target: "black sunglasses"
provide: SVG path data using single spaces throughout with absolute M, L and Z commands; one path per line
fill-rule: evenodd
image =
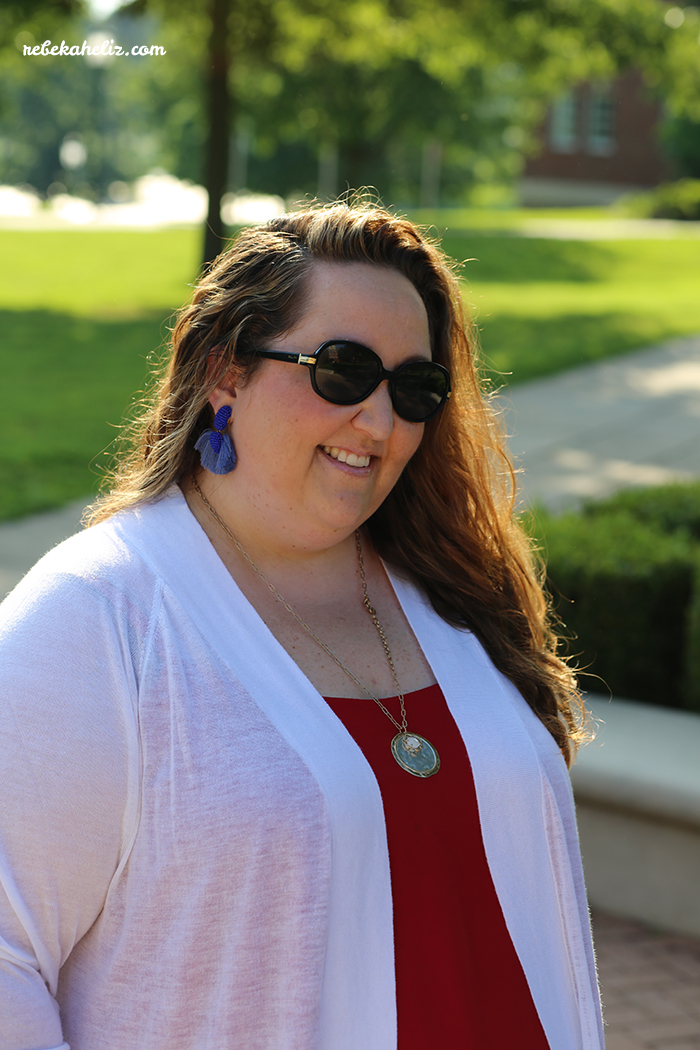
M 258 356 L 308 366 L 313 390 L 325 400 L 337 405 L 355 405 L 368 398 L 384 379 L 388 380 L 389 391 L 393 407 L 401 418 L 414 423 L 426 422 L 435 416 L 451 395 L 450 375 L 447 369 L 435 362 L 421 360 L 406 363 L 394 371 L 385 370 L 381 358 L 372 350 L 360 344 L 343 340 L 332 340 L 322 344 L 313 355 L 284 351 L 258 350 Z

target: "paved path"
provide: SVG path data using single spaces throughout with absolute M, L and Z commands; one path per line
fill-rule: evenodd
M 644 350 L 519 386 L 501 398 L 512 450 L 522 470 L 521 491 L 528 501 L 535 499 L 558 511 L 588 498 L 600 498 L 628 485 L 647 485 L 700 476 L 700 336 L 674 340 L 659 347 Z
M 42 554 L 78 530 L 84 502 L 78 500 L 59 510 L 37 515 L 16 521 L 0 523 L 0 600 L 8 593 Z
M 594 912 L 593 925 L 606 1025 L 607 1050 L 700 1050 L 700 941 L 674 935 L 658 933 L 636 924 Z
M 520 235 L 535 238 L 570 240 L 587 240 L 596 241 L 607 240 L 700 238 L 700 222 L 678 220 L 621 218 L 617 219 L 568 219 L 539 217 L 524 219 L 513 231 Z

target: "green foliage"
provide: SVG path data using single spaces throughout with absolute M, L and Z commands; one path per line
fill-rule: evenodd
M 621 512 L 632 515 L 636 519 L 666 534 L 683 532 L 700 542 L 700 483 L 674 483 L 669 485 L 646 488 L 636 488 L 623 490 L 603 501 L 591 502 L 584 506 L 583 513 L 589 518 Z
M 663 21 L 667 6 L 660 0 L 467 0 L 457 4 L 418 0 L 238 0 L 230 5 L 231 81 L 236 129 L 250 138 L 247 186 L 286 194 L 317 193 L 319 153 L 339 147 L 338 186 L 375 185 L 383 197 L 407 205 L 418 200 L 423 146 L 429 139 L 442 144 L 441 199 L 463 204 L 473 185 L 514 179 L 547 102 L 578 79 L 610 77 L 632 63 L 642 69 L 655 90 L 664 92 L 675 114 L 689 114 L 700 95 L 696 37 L 691 7 L 682 26 L 673 30 Z M 78 8 L 78 0 L 36 0 L 23 5 L 17 0 L 5 34 L 0 10 L 0 39 L 6 46 L 0 60 L 0 97 L 5 99 L 4 139 L 0 159 L 0 180 L 29 182 L 44 192 L 52 182 L 104 196 L 111 179 L 131 179 L 156 165 L 195 181 L 203 180 L 202 153 L 208 121 L 205 101 L 210 4 L 204 0 L 139 0 L 104 25 L 111 35 L 127 44 L 157 39 L 169 52 L 161 60 L 126 59 L 98 69 L 52 57 L 22 61 L 12 42 L 19 25 L 17 11 L 25 8 L 21 31 L 37 41 L 46 34 L 50 9 Z M 80 182 L 58 166 L 58 146 L 67 132 L 80 132 L 88 149 L 89 165 Z M 76 20 L 64 35 L 82 38 L 89 26 Z
M 303 137 L 315 152 L 328 141 L 340 143 L 340 185 L 376 185 L 383 195 L 404 204 L 417 199 L 422 145 L 431 136 L 444 144 L 442 200 L 462 203 L 474 183 L 511 180 L 518 172 L 546 103 L 579 79 L 609 78 L 631 64 L 641 68 L 654 88 L 674 97 L 676 111 L 693 104 L 700 80 L 691 26 L 673 30 L 663 21 L 668 6 L 655 0 L 589 0 L 584 4 L 563 0 L 468 0 L 458 5 L 409 0 L 386 7 L 379 2 L 332 3 L 320 1 L 271 7 L 279 32 L 272 58 L 277 77 L 260 90 L 258 73 L 240 55 L 235 93 L 244 112 L 270 143 Z
M 145 58 L 131 55 L 94 67 L 78 57 L 22 56 L 21 45 L 39 43 L 46 39 L 81 44 L 96 28 L 86 20 L 58 21 L 37 16 L 26 22 L 13 43 L 0 52 L 0 92 L 2 120 L 2 148 L 0 152 L 0 182 L 13 183 L 27 182 L 43 193 L 54 183 L 64 185 L 69 192 L 105 199 L 110 182 L 118 180 L 130 181 L 158 165 L 195 181 L 202 182 L 201 152 L 204 120 L 200 99 L 201 87 L 199 71 L 186 57 L 189 41 L 185 35 L 187 20 L 177 28 L 159 26 L 152 17 L 139 20 L 116 14 L 108 27 L 111 36 L 128 50 L 133 44 L 156 43 L 166 48 L 166 56 Z M 87 151 L 86 166 L 73 172 L 60 167 L 59 148 L 66 134 L 78 135 Z
M 700 221 L 700 178 L 685 178 L 672 183 L 662 184 L 652 191 L 628 199 L 626 207 L 630 214 L 647 217 Z
M 85 13 L 85 0 L 2 0 L 0 7 L 0 48 L 13 46 L 17 32 L 27 31 L 28 24 L 41 21 L 44 26 L 54 26 L 58 24 L 65 24 L 66 20 L 77 17 Z
M 692 120 L 687 117 L 672 117 L 665 122 L 662 128 L 663 146 L 674 162 L 678 175 L 700 179 L 700 121 Z
M 676 483 L 652 488 L 624 490 L 604 501 L 584 506 L 584 514 L 589 518 L 622 512 L 629 514 L 658 533 L 678 536 L 683 540 L 691 539 L 694 551 L 694 560 L 690 567 L 688 579 L 691 585 L 691 596 L 686 608 L 680 636 L 683 644 L 681 694 L 686 707 L 700 711 L 700 483 Z
M 700 712 L 700 568 L 695 572 L 692 598 L 688 608 L 687 616 L 686 633 L 685 675 L 684 687 L 686 706 L 691 709 Z
M 539 513 L 532 528 L 546 555 L 550 585 L 558 611 L 572 637 L 570 647 L 584 673 L 598 676 L 617 695 L 662 705 L 700 710 L 700 484 L 676 485 L 621 492 L 604 501 L 588 504 L 581 513 L 556 518 Z M 599 688 L 592 679 L 588 688 Z

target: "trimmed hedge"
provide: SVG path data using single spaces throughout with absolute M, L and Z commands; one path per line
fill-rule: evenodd
M 624 206 L 629 214 L 644 217 L 669 218 L 678 220 L 695 221 L 700 220 L 700 179 L 684 178 L 675 182 L 662 184 L 650 192 L 627 198 Z
M 649 488 L 624 490 L 603 501 L 586 503 L 582 512 L 589 517 L 605 515 L 618 511 L 626 511 L 638 520 L 646 523 L 665 533 L 674 533 L 685 530 L 696 540 L 700 540 L 700 483 L 677 483 L 663 486 Z
M 675 485 L 652 489 L 625 491 L 604 502 L 587 505 L 580 514 L 570 514 L 557 518 L 539 514 L 533 529 L 547 560 L 548 580 L 556 608 L 570 635 L 570 649 L 583 673 L 598 676 L 616 695 L 673 707 L 700 710 L 700 485 Z M 584 677 L 583 685 L 593 691 L 604 686 Z

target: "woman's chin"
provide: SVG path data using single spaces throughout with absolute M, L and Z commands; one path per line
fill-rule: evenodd
M 362 499 L 345 496 L 336 501 L 327 502 L 310 511 L 307 519 L 308 523 L 306 534 L 309 540 L 312 540 L 314 546 L 332 546 L 343 541 L 364 523 L 376 509 L 375 503 Z M 299 539 L 304 538 L 301 532 Z

